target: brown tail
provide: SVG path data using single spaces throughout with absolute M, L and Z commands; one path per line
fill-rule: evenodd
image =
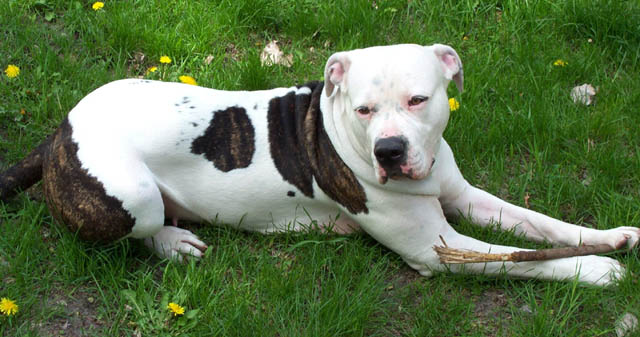
M 42 171 L 44 156 L 48 150 L 51 143 L 51 137 L 49 137 L 44 141 L 23 159 L 4 172 L 0 174 L 0 201 L 4 201 L 13 196 L 19 192 L 28 188 L 42 179 Z

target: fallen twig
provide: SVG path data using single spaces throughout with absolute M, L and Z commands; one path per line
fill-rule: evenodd
M 527 251 L 518 251 L 510 253 L 483 253 L 470 250 L 450 248 L 443 242 L 444 246 L 434 246 L 434 249 L 438 255 L 441 263 L 446 264 L 480 263 L 493 262 L 504 262 L 508 261 L 513 262 L 538 261 L 556 259 L 570 257 L 607 253 L 616 251 L 616 249 L 606 244 L 590 245 L 584 245 L 576 247 L 569 247 L 546 249 Z

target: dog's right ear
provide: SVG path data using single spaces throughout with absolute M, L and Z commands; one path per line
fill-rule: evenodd
M 346 52 L 339 52 L 332 55 L 327 62 L 324 73 L 324 80 L 325 92 L 328 97 L 330 97 L 334 91 L 335 86 L 337 86 L 344 89 L 346 81 L 346 74 L 348 71 L 350 64 L 350 62 Z

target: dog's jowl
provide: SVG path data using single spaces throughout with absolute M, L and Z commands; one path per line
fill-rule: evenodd
M 485 243 L 457 233 L 447 222 L 464 215 L 482 227 L 500 222 L 500 229 L 512 230 L 536 241 L 546 241 L 556 245 L 605 244 L 615 248 L 636 246 L 640 236 L 637 226 L 601 230 L 577 226 L 513 205 L 469 184 L 462 176 L 451 149 L 442 136 L 449 119 L 447 88 L 452 80 L 460 91 L 463 87 L 462 63 L 456 51 L 449 46 L 437 44 L 429 46 L 399 45 L 370 48 L 334 53 L 325 64 L 323 82 L 259 91 L 223 91 L 176 83 L 132 79 L 110 82 L 87 95 L 70 112 L 57 130 L 21 161 L 0 175 L 0 199 L 4 200 L 42 179 L 45 197 L 52 215 L 87 241 L 108 242 L 127 237 L 141 239 L 160 256 L 180 260 L 187 256 L 201 257 L 207 245 L 189 231 L 174 226 L 181 220 L 205 222 L 215 220 L 246 230 L 264 232 L 305 229 L 314 222 L 343 233 L 359 228 L 393 251 L 425 277 L 439 271 L 496 274 L 548 279 L 576 279 L 587 284 L 610 285 L 624 275 L 624 267 L 614 259 L 596 255 L 535 262 L 470 264 L 464 267 L 442 265 L 432 247 L 444 240 L 450 247 L 497 253 L 508 253 L 522 249 Z M 168 217 L 174 225 L 163 225 Z

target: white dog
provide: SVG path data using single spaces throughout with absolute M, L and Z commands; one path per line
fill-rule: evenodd
M 413 268 L 426 276 L 449 269 L 441 264 L 433 248 L 443 238 L 449 246 L 487 252 L 510 252 L 521 249 L 488 244 L 459 234 L 448 224 L 446 217 L 467 216 L 482 227 L 500 221 L 501 229 L 512 229 L 536 241 L 547 241 L 557 245 L 606 244 L 617 248 L 637 245 L 640 229 L 630 226 L 601 231 L 572 225 L 508 203 L 468 184 L 458 169 L 451 150 L 442 136 L 450 115 L 446 88 L 452 79 L 461 91 L 463 84 L 462 63 L 453 48 L 438 44 L 430 46 L 398 45 L 334 53 L 326 64 L 324 82 L 313 82 L 301 86 L 250 92 L 228 92 L 181 84 L 134 79 L 112 82 L 94 91 L 78 103 L 55 133 L 23 160 L 0 176 L 0 197 L 6 198 L 42 179 L 46 199 L 52 214 L 84 239 L 107 242 L 126 237 L 141 238 L 161 256 L 180 259 L 185 255 L 200 256 L 207 246 L 189 231 L 164 225 L 165 217 L 198 221 L 216 220 L 247 230 L 263 232 L 304 229 L 312 219 L 343 232 L 360 228 L 403 258 Z M 450 270 L 549 279 L 575 278 L 588 284 L 607 285 L 625 273 L 619 262 L 607 257 L 587 256 L 539 262 L 473 264 L 462 268 L 454 265 Z

